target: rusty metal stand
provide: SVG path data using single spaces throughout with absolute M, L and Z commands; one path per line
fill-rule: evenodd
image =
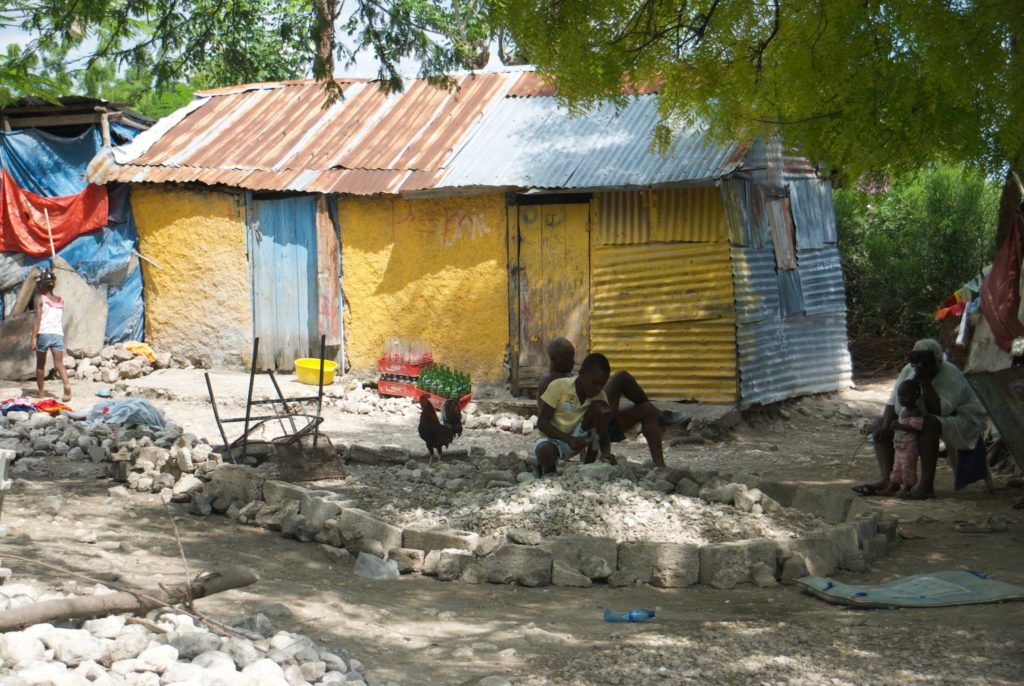
M 251 433 L 268 422 L 275 421 L 281 422 L 283 431 L 285 419 L 290 423 L 292 436 L 300 436 L 312 430 L 314 449 L 317 443 L 319 424 L 323 421 L 321 414 L 323 395 L 323 376 L 325 336 L 321 336 L 320 351 L 320 371 L 317 395 L 285 398 L 272 370 L 266 371 L 278 397 L 258 400 L 253 399 L 258 351 L 260 340 L 257 336 L 254 340 L 244 417 L 223 418 L 219 411 L 208 371 L 204 374 L 210 401 L 216 423 L 230 461 L 236 464 L 235 449 L 241 443 L 240 459 L 244 460 L 248 452 Z M 243 434 L 229 443 L 224 424 L 244 422 Z M 308 402 L 316 402 L 315 416 L 294 411 L 289 403 Z M 275 414 L 253 416 L 253 405 L 270 405 L 274 410 Z M 303 417 L 309 420 L 306 426 L 300 430 L 295 423 L 295 417 Z

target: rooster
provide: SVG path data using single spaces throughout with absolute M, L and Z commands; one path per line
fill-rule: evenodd
M 442 406 L 441 416 L 443 425 L 452 430 L 453 438 L 462 434 L 462 414 L 457 401 L 453 399 L 447 399 Z
M 425 443 L 430 457 L 431 465 L 435 449 L 439 458 L 444 450 L 452 441 L 455 433 L 453 429 L 442 424 L 439 420 L 437 414 L 428 397 L 424 395 L 418 400 L 421 407 L 421 415 L 418 427 L 418 434 Z

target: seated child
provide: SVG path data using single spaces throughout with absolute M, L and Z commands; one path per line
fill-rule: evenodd
M 898 419 L 893 419 L 890 426 L 894 432 L 895 455 L 890 478 L 891 483 L 901 486 L 903 492 L 907 492 L 916 484 L 917 478 L 918 443 L 917 438 L 923 426 L 923 417 L 917 406 L 921 393 L 920 385 L 913 378 L 902 382 L 897 388 L 897 397 L 901 410 Z
M 535 441 L 534 448 L 538 463 L 537 470 L 539 476 L 557 474 L 557 461 L 587 450 L 584 463 L 593 462 L 599 449 L 603 460 L 615 465 L 607 433 L 607 397 L 603 390 L 610 376 L 610 365 L 606 357 L 599 353 L 592 353 L 584 359 L 576 376 L 552 380 L 542 395 L 538 427 L 545 437 Z

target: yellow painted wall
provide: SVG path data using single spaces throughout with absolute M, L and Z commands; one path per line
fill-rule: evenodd
M 342 245 L 343 279 L 346 311 L 345 326 L 346 352 L 354 369 L 374 369 L 388 336 L 423 339 L 431 345 L 436 362 L 470 373 L 475 381 L 500 382 L 507 377 L 503 364 L 508 337 L 508 281 L 506 265 L 506 218 L 502 194 L 468 198 L 408 199 L 387 196 L 363 197 L 346 196 L 338 199 Z
M 132 205 L 140 239 L 140 252 L 158 262 L 162 269 L 142 261 L 146 303 L 146 339 L 155 349 L 191 359 L 206 366 L 247 364 L 250 356 L 252 328 L 244 213 L 241 196 L 220 192 L 187 190 L 168 185 L 155 186 L 135 185 L 132 190 Z

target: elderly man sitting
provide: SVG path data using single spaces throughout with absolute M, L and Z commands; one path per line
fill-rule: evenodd
M 917 445 L 920 458 L 921 476 L 913 489 L 900 495 L 906 499 L 921 500 L 934 497 L 934 482 L 940 437 L 949 450 L 974 449 L 985 424 L 985 411 L 960 369 L 945 359 L 941 346 L 935 339 L 922 339 L 915 344 L 908 363 L 900 373 L 881 417 L 876 420 L 874 427 L 874 448 L 880 471 L 880 481 L 853 487 L 854 491 L 863 495 L 894 496 L 896 489 L 890 479 L 895 457 L 893 423 L 903 409 L 900 405 L 896 389 L 907 379 L 916 380 L 921 390 L 917 408 L 923 416 L 922 428 L 917 435 Z

